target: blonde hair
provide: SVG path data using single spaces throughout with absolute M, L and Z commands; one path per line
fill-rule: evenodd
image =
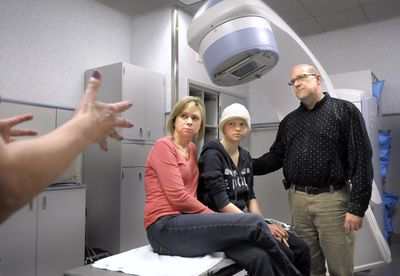
M 173 136 L 175 129 L 175 123 L 177 116 L 179 116 L 185 109 L 190 108 L 195 106 L 196 107 L 200 110 L 201 118 L 201 123 L 199 131 L 194 138 L 194 140 L 199 140 L 204 137 L 205 127 L 205 109 L 204 105 L 202 101 L 199 97 L 189 96 L 184 96 L 175 104 L 171 112 L 167 122 L 167 127 L 168 135 Z

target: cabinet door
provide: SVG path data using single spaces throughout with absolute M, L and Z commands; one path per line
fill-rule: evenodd
M 165 80 L 163 75 L 158 73 L 152 72 L 147 72 L 146 89 L 147 102 L 146 115 L 146 120 L 147 126 L 145 139 L 154 141 L 164 136 L 165 108 Z
M 143 140 L 147 139 L 146 112 L 146 99 L 147 95 L 146 86 L 146 70 L 140 67 L 128 64 L 124 64 L 123 71 L 123 85 L 122 100 L 130 100 L 132 104 L 133 104 L 131 108 L 124 112 L 123 117 L 131 121 L 135 125 L 131 128 L 123 130 L 123 135 L 125 139 Z
M 46 191 L 40 194 L 38 198 L 38 215 L 37 238 L 37 276 L 47 276 L 62 275 L 64 271 L 84 264 L 84 256 L 85 214 L 85 188 L 79 189 L 55 190 Z
M 121 252 L 125 251 L 148 244 L 146 233 L 144 227 L 143 216 L 145 199 L 144 182 L 143 182 L 145 167 L 136 167 L 132 168 L 122 168 L 123 177 L 121 185 L 121 217 L 120 248 Z
M 14 275 L 35 276 L 35 261 L 36 233 L 37 203 L 37 199 L 35 199 L 12 215 L 10 218 L 0 225 L 0 258 L 2 262 L 0 265 L 0 275 Z
M 29 113 L 33 115 L 33 120 L 25 122 L 18 125 L 18 128 L 25 129 L 32 129 L 37 131 L 38 135 L 42 135 L 52 131 L 55 127 L 56 110 L 52 108 L 20 104 L 8 103 L 2 103 L 0 107 L 0 118 L 5 118 L 18 115 Z M 18 140 L 28 139 L 32 137 L 26 136 L 18 137 L 12 138 Z

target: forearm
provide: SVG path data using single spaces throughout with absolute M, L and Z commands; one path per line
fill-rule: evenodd
M 257 200 L 254 198 L 249 201 L 248 208 L 250 213 L 255 213 L 261 215 L 263 217 L 264 217 L 263 215 L 260 207 Z
M 267 153 L 257 158 L 253 158 L 252 160 L 252 164 L 253 174 L 256 175 L 264 175 L 272 172 L 277 170 L 281 168 L 283 163 L 282 159 L 271 153 Z
M 79 119 L 73 119 L 61 127 L 46 135 L 34 139 L 15 142 L 6 145 L 1 140 L 0 177 L 0 222 L 6 219 L 10 214 L 24 205 L 42 190 L 50 184 L 56 177 L 62 173 L 65 169 L 73 160 L 91 141 L 90 133 L 85 128 Z
M 244 212 L 237 207 L 237 206 L 232 203 L 228 203 L 228 204 L 224 206 L 224 207 L 219 210 L 220 212 L 227 213 L 242 213 Z

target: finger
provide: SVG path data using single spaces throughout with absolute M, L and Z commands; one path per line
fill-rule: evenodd
M 31 120 L 33 117 L 33 115 L 31 114 L 22 114 L 24 115 L 20 115 L 9 118 L 4 120 L 6 122 L 11 126 L 13 126 L 23 122 Z
M 276 230 L 279 234 L 281 237 L 285 237 L 286 235 L 286 231 L 282 229 L 278 228 Z
M 360 227 L 362 226 L 361 223 L 356 222 L 355 224 L 354 222 L 354 230 L 357 231 L 362 228 Z
M 288 248 L 289 246 L 288 241 L 285 239 L 280 240 L 283 242 L 281 243 L 284 243 Z
M 351 226 L 349 222 L 345 221 L 344 228 L 346 234 L 350 232 L 351 230 Z
M 97 71 L 93 71 L 88 83 L 88 84 L 86 87 L 82 102 L 95 102 L 97 98 L 97 92 L 100 86 L 101 74 Z
M 122 141 L 123 140 L 123 136 L 121 134 L 114 130 L 110 135 L 110 137 L 119 141 Z
M 37 131 L 31 130 L 25 130 L 20 129 L 16 130 L 11 130 L 10 132 L 10 136 L 15 136 L 13 137 L 22 136 L 35 136 L 39 133 Z
M 120 127 L 129 128 L 133 126 L 133 125 L 129 120 L 121 118 L 117 118 L 116 121 L 115 125 L 116 127 Z
M 101 150 L 106 151 L 108 151 L 108 147 L 107 142 L 106 140 L 101 140 L 103 141 L 99 141 L 98 143 L 101 149 Z
M 289 236 L 288 232 L 285 230 L 284 231 L 284 237 L 287 241 L 289 237 Z
M 132 106 L 132 103 L 129 101 L 124 101 L 120 102 L 114 103 L 109 104 L 111 107 L 119 113 L 120 113 L 128 109 Z

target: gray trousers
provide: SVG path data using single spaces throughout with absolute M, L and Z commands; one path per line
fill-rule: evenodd
M 316 195 L 309 195 L 303 192 L 297 191 L 292 187 L 289 191 L 289 203 L 292 216 L 292 222 L 295 230 L 299 237 L 303 239 L 310 247 L 311 261 L 311 276 L 326 276 L 326 271 L 325 260 L 328 266 L 330 276 L 350 276 L 354 275 L 354 253 L 355 235 L 353 231 L 347 234 L 344 231 L 344 222 L 346 210 L 346 206 L 349 199 L 349 191 L 346 187 L 341 190 L 323 193 Z

